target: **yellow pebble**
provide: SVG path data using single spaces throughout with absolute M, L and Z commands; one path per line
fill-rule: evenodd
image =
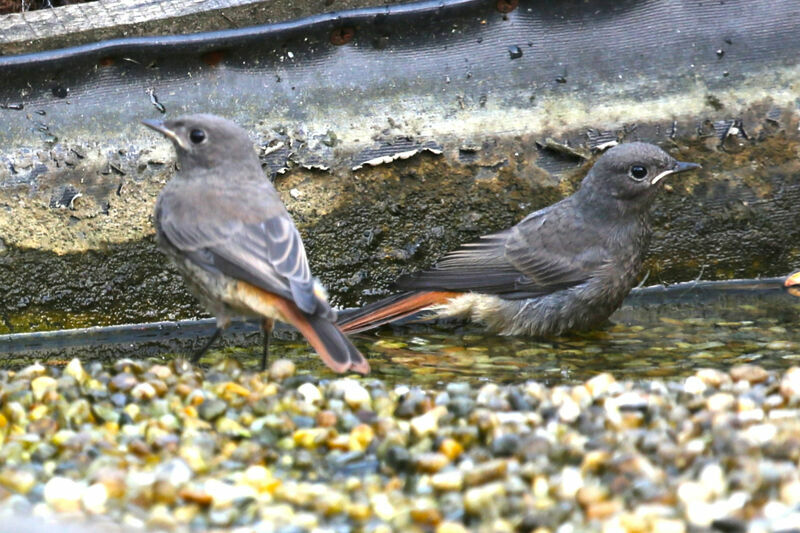
M 374 432 L 372 427 L 366 424 L 360 424 L 351 431 L 349 439 L 349 447 L 350 451 L 365 451 L 374 438 Z
M 138 421 L 141 410 L 137 404 L 133 403 L 130 403 L 124 407 L 123 410 L 134 422 Z
M 44 405 L 40 404 L 37 405 L 30 411 L 29 416 L 32 421 L 39 420 L 47 416 L 48 412 L 48 407 Z
M 305 429 L 300 429 L 294 432 L 293 436 L 293 440 L 296 445 L 309 449 L 314 449 L 327 440 L 328 436 L 328 430 L 325 428 L 303 428 Z
M 463 451 L 463 446 L 457 441 L 451 438 L 445 438 L 441 443 L 440 448 L 440 452 L 447 456 L 451 461 L 455 459 L 460 456 Z
M 250 394 L 250 390 L 239 384 L 234 382 L 227 382 L 223 388 L 223 395 L 226 399 L 232 397 L 230 396 L 236 395 L 244 397 L 248 397 Z
M 238 443 L 233 441 L 229 441 L 222 446 L 220 455 L 224 457 L 230 457 L 235 453 L 238 448 Z
M 352 503 L 347 506 L 346 511 L 349 517 L 354 520 L 359 521 L 365 521 L 369 519 L 371 515 L 369 506 L 363 503 Z

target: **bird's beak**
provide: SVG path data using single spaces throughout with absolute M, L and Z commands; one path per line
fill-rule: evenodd
M 186 149 L 186 147 L 175 131 L 167 127 L 163 121 L 151 119 L 145 119 L 140 122 L 146 126 L 160 133 L 182 148 Z
M 800 297 L 800 270 L 788 276 L 784 282 L 784 287 L 788 293 L 794 296 Z
M 682 172 L 699 168 L 702 166 L 696 163 L 686 162 L 677 162 L 672 168 L 661 173 L 655 177 L 651 180 L 651 185 L 655 185 L 662 179 L 669 175 Z

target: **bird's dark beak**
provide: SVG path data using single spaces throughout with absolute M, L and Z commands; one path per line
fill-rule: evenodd
M 800 270 L 788 276 L 784 282 L 784 287 L 788 293 L 794 296 L 800 297 Z
M 695 163 L 685 162 L 677 162 L 672 168 L 661 173 L 654 177 L 652 181 L 651 180 L 651 185 L 654 185 L 664 178 L 670 175 L 694 169 L 701 168 L 701 165 Z
M 701 168 L 701 165 L 696 163 L 686 162 L 677 162 L 673 169 L 673 173 L 678 173 L 690 170 Z
M 167 127 L 163 121 L 151 119 L 145 119 L 140 122 L 144 125 L 160 133 L 178 145 L 185 148 L 179 137 L 175 131 Z

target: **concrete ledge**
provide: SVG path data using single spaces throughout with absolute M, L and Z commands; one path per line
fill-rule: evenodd
M 427 265 L 460 243 L 501 228 L 573 191 L 600 146 L 611 141 L 645 140 L 658 143 L 680 158 L 701 163 L 704 171 L 674 182 L 657 206 L 648 282 L 782 275 L 799 264 L 800 141 L 796 96 L 800 90 L 800 28 L 794 23 L 795 1 L 735 1 L 690 6 L 677 0 L 622 3 L 600 0 L 519 7 L 508 14 L 498 12 L 494 2 L 462 0 L 406 5 L 189 37 L 137 38 L 19 57 L 0 57 L 0 206 L 0 231 L 4 244 L 0 261 L 5 327 L 10 331 L 182 318 L 200 313 L 153 245 L 150 215 L 156 195 L 174 168 L 170 146 L 137 124 L 141 118 L 204 111 L 227 115 L 252 131 L 263 161 L 304 235 L 314 271 L 325 281 L 337 305 L 352 305 L 384 292 L 400 272 Z

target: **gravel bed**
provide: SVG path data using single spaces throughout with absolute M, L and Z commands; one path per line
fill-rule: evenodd
M 231 359 L 205 370 L 178 359 L 167 365 L 123 359 L 110 367 L 73 360 L 63 367 L 35 364 L 19 371 L 0 371 L 0 506 L 1 530 L 11 531 L 11 516 L 33 517 L 43 522 L 100 523 L 103 530 L 287 532 L 316 531 L 491 531 L 582 532 L 796 531 L 800 521 L 800 367 L 778 372 L 744 364 L 725 371 L 707 369 L 681 380 L 617 381 L 606 372 L 579 384 L 548 387 L 534 381 L 505 385 L 453 382 L 426 388 L 392 385 L 376 379 L 322 379 L 298 373 L 292 361 L 276 360 L 267 373 L 251 373 Z

